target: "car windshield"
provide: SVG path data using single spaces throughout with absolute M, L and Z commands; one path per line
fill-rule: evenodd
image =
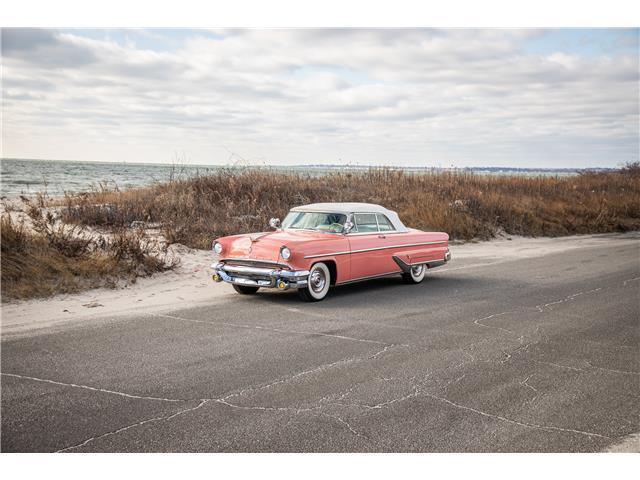
M 330 232 L 331 233 L 338 233 L 342 232 L 344 224 L 346 220 L 346 215 L 337 213 L 300 212 L 294 211 L 290 211 L 282 223 L 282 228 L 293 229 L 305 229 Z

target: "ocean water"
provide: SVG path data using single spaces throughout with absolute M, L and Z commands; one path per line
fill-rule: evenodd
M 1 171 L 0 192 L 3 197 L 15 198 L 21 195 L 30 196 L 46 191 L 50 195 L 60 195 L 98 189 L 104 186 L 111 188 L 125 189 L 168 181 L 173 178 L 183 178 L 214 173 L 223 168 L 250 168 L 244 167 L 121 163 L 86 162 L 47 160 L 0 159 Z M 479 174 L 498 175 L 524 175 L 531 176 L 546 175 L 561 176 L 578 174 L 578 170 L 568 169 L 520 169 L 498 168 L 473 168 L 464 170 Z M 313 175 L 319 175 L 342 170 L 361 170 L 371 168 L 365 166 L 307 165 L 298 166 L 258 167 L 264 169 Z M 402 169 L 408 173 L 418 173 L 434 171 L 430 168 L 407 167 Z
M 173 178 L 181 178 L 212 173 L 221 167 L 207 166 L 179 166 L 152 164 L 113 163 L 66 161 L 1 159 L 1 185 L 0 189 L 2 196 L 13 198 L 20 195 L 31 196 L 45 191 L 50 195 L 62 195 L 66 192 L 73 193 L 105 187 L 123 189 L 148 185 L 158 182 L 165 182 Z

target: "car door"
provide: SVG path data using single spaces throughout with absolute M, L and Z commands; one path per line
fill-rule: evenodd
M 393 247 L 397 242 L 397 236 L 394 232 L 391 222 L 383 220 L 379 221 L 376 213 L 356 213 L 351 216 L 355 227 L 347 236 L 349 243 L 350 250 L 351 280 L 376 276 L 401 271 L 392 257 Z

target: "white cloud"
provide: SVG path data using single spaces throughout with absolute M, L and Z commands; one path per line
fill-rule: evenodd
M 612 166 L 638 158 L 638 57 L 624 52 L 609 56 L 558 50 L 532 54 L 523 47 L 528 39 L 545 34 L 530 30 L 247 30 L 216 32 L 195 31 L 176 49 L 146 49 L 127 36 L 126 41 L 98 40 L 77 33 L 36 30 L 3 30 L 3 156 L 126 161 L 169 161 L 178 150 L 196 163 L 225 163 L 230 156 L 225 146 L 251 160 L 275 163 L 337 163 L 338 159 L 361 164 L 567 166 Z M 153 30 L 144 44 L 161 36 Z

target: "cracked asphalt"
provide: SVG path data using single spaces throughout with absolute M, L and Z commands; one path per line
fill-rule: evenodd
M 410 452 L 601 451 L 640 431 L 640 357 L 639 353 L 640 283 L 640 246 L 612 235 L 602 244 L 539 257 L 486 263 L 466 258 L 429 273 L 422 285 L 408 286 L 394 278 L 335 288 L 323 303 L 302 304 L 294 293 L 264 292 L 252 297 L 229 297 L 207 306 L 177 305 L 171 312 L 102 319 L 53 331 L 2 340 L 1 451 L 132 452 L 168 451 L 243 452 Z

